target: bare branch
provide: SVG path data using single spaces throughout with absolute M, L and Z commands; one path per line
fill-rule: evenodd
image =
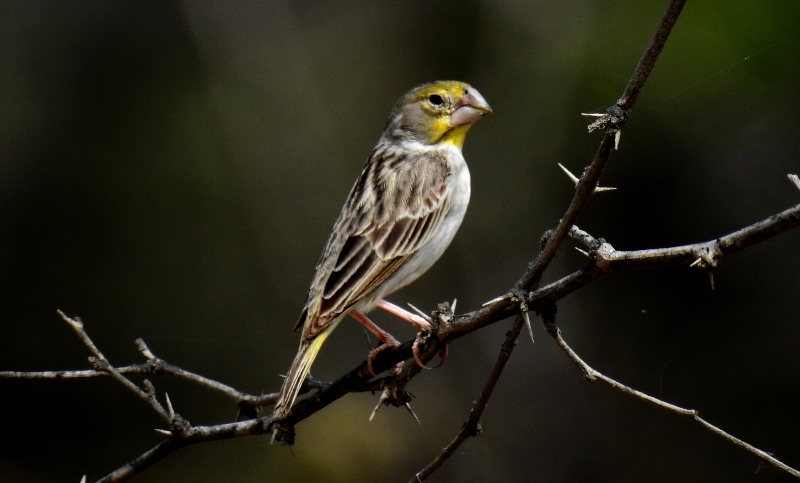
M 547 331 L 561 348 L 575 364 L 579 366 L 589 381 L 600 380 L 620 391 L 681 415 L 690 417 L 703 427 L 744 449 L 776 467 L 781 469 L 796 477 L 800 477 L 800 472 L 778 460 L 768 453 L 753 446 L 735 437 L 700 417 L 698 411 L 677 406 L 646 394 L 623 384 L 597 371 L 583 361 L 569 346 L 564 340 L 554 318 L 548 320 L 543 317 Z
M 617 101 L 617 105 L 627 110 L 631 110 L 636 101 L 648 78 L 685 4 L 687 0 L 672 0 L 663 14 L 658 27 L 650 41 L 650 43 L 640 60 L 632 77 L 622 97 Z
M 598 260 L 596 265 L 605 271 L 632 268 L 650 268 L 694 263 L 697 259 L 703 260 L 696 264 L 703 268 L 715 269 L 723 258 L 771 237 L 800 225 L 800 204 L 737 231 L 708 242 L 662 249 L 641 250 L 625 252 L 615 250 L 608 244 L 602 245 L 597 251 Z
M 126 378 L 116 369 L 111 364 L 108 360 L 99 350 L 88 336 L 84 329 L 83 324 L 79 319 L 72 319 L 65 315 L 61 310 L 56 311 L 66 323 L 75 331 L 78 336 L 95 356 L 93 361 L 90 357 L 90 362 L 96 363 L 99 370 L 107 371 L 108 374 L 149 404 L 162 419 L 169 424 L 171 424 L 171 418 L 153 395 L 143 390 Z
M 664 13 L 658 26 L 634 73 L 631 78 L 623 96 L 608 111 L 608 116 L 594 122 L 601 124 L 606 131 L 593 161 L 587 170 L 583 173 L 572 200 L 563 217 L 537 258 L 520 280 L 518 286 L 528 289 L 537 289 L 542 275 L 554 257 L 571 227 L 599 184 L 600 178 L 608 162 L 618 140 L 617 132 L 623 128 L 640 92 L 644 86 L 685 3 L 685 0 L 672 0 Z
M 527 318 L 520 315 L 516 319 L 511 329 L 507 332 L 505 341 L 502 345 L 498 358 L 479 396 L 472 409 L 468 418 L 457 435 L 443 450 L 441 454 L 415 476 L 409 483 L 424 481 L 446 461 L 468 437 L 473 437 L 479 435 L 481 431 L 479 422 L 491 395 L 499 379 L 501 374 L 513 351 L 522 328 Z
M 594 253 L 596 260 L 594 265 L 565 277 L 531 293 L 529 297 L 529 302 L 553 302 L 608 273 L 637 269 L 647 269 L 683 265 L 716 268 L 723 259 L 754 244 L 800 226 L 800 204 L 732 233 L 710 241 L 695 244 L 659 249 L 624 251 L 615 250 L 608 242 L 599 246 Z M 575 227 L 575 233 L 582 233 L 594 240 L 589 234 Z
M 191 382 L 226 396 L 239 405 L 264 406 L 274 404 L 278 396 L 278 392 L 259 395 L 253 395 L 245 393 L 225 384 L 195 373 L 185 370 L 158 357 L 153 354 L 142 339 L 136 339 L 137 346 L 142 354 L 148 359 L 147 363 L 130 365 L 114 368 L 121 375 L 161 376 L 167 375 Z M 114 377 L 112 372 L 105 370 L 91 370 L 37 371 L 28 372 L 14 371 L 0 371 L 0 378 L 13 379 L 77 379 L 101 377 Z M 318 389 L 328 384 L 309 376 L 301 389 L 300 394 L 304 394 L 313 389 Z
M 576 226 L 573 226 L 568 233 L 569 237 L 574 240 L 577 241 L 590 250 L 595 250 L 599 247 L 601 243 L 588 233 L 586 231 L 582 230 Z
M 76 370 L 72 371 L 66 370 L 64 371 L 35 371 L 31 372 L 9 371 L 0 371 L 0 378 L 27 379 L 78 379 L 110 376 L 109 372 L 94 370 Z M 122 374 L 130 374 L 134 375 L 143 374 L 149 374 L 149 370 L 145 364 L 134 365 L 119 367 L 115 369 Z

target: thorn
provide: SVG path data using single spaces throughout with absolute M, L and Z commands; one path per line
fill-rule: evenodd
M 382 404 L 382 400 L 379 400 L 379 401 L 374 408 L 369 417 L 368 421 L 371 422 L 376 414 L 378 410 Z
M 617 189 L 616 187 L 598 187 L 595 189 L 595 193 L 613 191 Z
M 495 298 L 481 305 L 484 307 L 488 306 L 500 301 L 504 300 L 510 296 L 509 294 L 505 294 L 503 295 Z
M 80 483 L 86 483 L 86 475 L 83 475 L 81 480 Z
M 581 113 L 582 116 L 591 117 L 602 117 L 606 114 L 594 113 Z
M 799 190 L 800 188 L 800 176 L 799 178 L 797 174 L 788 174 L 787 177 L 796 185 Z
M 370 423 L 372 421 L 375 415 L 380 407 L 389 396 L 388 389 L 389 388 L 384 388 L 384 389 L 381 395 L 377 404 L 371 413 L 369 419 Z
M 560 163 L 557 164 L 573 183 L 577 185 L 579 181 L 579 179 Z
M 274 443 L 275 441 L 278 430 L 278 427 L 276 426 L 274 427 L 273 428 L 270 443 L 270 445 Z
M 426 314 L 422 311 L 410 303 L 406 304 L 415 311 L 416 311 L 418 315 L 419 315 L 428 322 L 431 323 L 433 322 L 429 315 Z
M 588 258 L 591 258 L 590 254 L 588 252 L 581 249 L 577 247 L 574 247 L 577 251 Z
M 715 283 L 713 273 L 712 271 L 707 271 L 709 278 L 712 291 L 715 289 Z
M 694 267 L 701 263 L 702 261 L 702 259 L 701 258 L 697 258 L 694 262 L 689 265 L 689 267 Z
M 619 143 L 621 136 L 621 130 L 617 130 L 615 134 L 615 150 L 618 150 Z
M 451 313 L 455 314 L 456 307 L 457 301 L 457 299 L 454 299 L 451 305 Z
M 170 418 L 174 418 L 174 412 L 172 404 L 170 399 L 167 393 L 165 391 L 165 398 Z
M 559 166 L 574 184 L 577 186 L 579 179 L 560 163 L 558 163 Z M 594 193 L 604 192 L 616 190 L 616 187 L 599 187 L 599 186 L 595 188 Z
M 168 437 L 172 437 L 173 435 L 174 434 L 170 431 L 156 428 L 156 429 L 153 430 L 158 433 Z
M 522 312 L 525 322 L 526 326 L 529 332 L 529 333 L 532 343 L 535 343 L 531 324 L 529 316 L 528 311 L 524 311 Z
M 419 419 L 411 407 L 409 403 L 405 403 L 405 405 L 404 405 L 409 412 L 414 418 L 421 427 L 421 423 Z

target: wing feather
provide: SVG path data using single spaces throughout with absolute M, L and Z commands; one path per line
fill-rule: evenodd
M 434 151 L 413 155 L 394 152 L 389 148 L 378 148 L 373 154 L 353 187 L 320 259 L 301 318 L 306 336 L 311 337 L 320 332 L 338 316 L 379 287 L 425 244 L 439 227 L 450 209 L 448 185 L 450 170 L 445 154 Z M 402 162 L 396 161 L 403 155 Z
M 340 292 L 346 283 L 363 275 L 365 268 L 374 265 L 378 260 L 372 248 L 364 237 L 357 236 L 349 238 L 345 245 L 351 244 L 356 247 L 346 254 L 346 262 L 337 264 L 326 283 L 323 295 L 324 299 L 330 299 L 338 292 Z

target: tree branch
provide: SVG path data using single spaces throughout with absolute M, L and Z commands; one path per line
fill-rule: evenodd
M 517 343 L 519 335 L 523 326 L 526 322 L 525 316 L 520 314 L 516 319 L 512 327 L 506 334 L 506 338 L 501 347 L 499 356 L 479 396 L 462 428 L 456 436 L 431 463 L 418 473 L 409 483 L 420 482 L 424 481 L 448 459 L 467 438 L 480 435 L 481 430 L 479 422 L 497 382 Z
M 550 319 L 543 318 L 546 329 L 559 346 L 567 355 L 584 373 L 587 380 L 593 381 L 598 379 L 608 384 L 615 389 L 683 416 L 687 416 L 706 429 L 753 454 L 774 466 L 796 477 L 800 477 L 800 472 L 776 459 L 771 455 L 735 437 L 700 417 L 697 410 L 682 408 L 641 392 L 623 384 L 597 371 L 587 364 L 573 351 L 562 337 L 554 318 Z
M 609 108 L 606 115 L 601 117 L 590 126 L 590 132 L 595 129 L 605 129 L 605 133 L 592 163 L 581 177 L 572 201 L 557 227 L 547 241 L 539 255 L 518 283 L 519 287 L 529 289 L 537 288 L 543 274 L 555 256 L 570 229 L 599 184 L 600 178 L 619 140 L 619 134 L 626 123 L 637 99 L 647 80 L 685 3 L 685 0 L 672 0 L 665 11 L 651 40 L 633 74 L 623 95 L 616 104 Z
M 278 396 L 278 392 L 259 395 L 253 395 L 243 392 L 223 383 L 183 369 L 156 356 L 152 353 L 143 340 L 140 338 L 135 341 L 140 351 L 148 361 L 141 364 L 133 364 L 114 368 L 116 372 L 122 375 L 157 376 L 167 375 L 191 382 L 226 396 L 240 406 L 265 406 L 274 404 Z M 91 369 L 87 370 L 37 371 L 24 372 L 20 371 L 0 371 L 0 378 L 9 379 L 36 379 L 53 380 L 76 379 L 103 377 L 115 377 L 112 372 L 102 369 Z M 300 390 L 300 394 L 304 394 L 313 389 L 324 387 L 327 383 L 309 376 Z M 82 330 L 84 338 L 91 341 L 83 326 Z M 371 386 L 362 390 L 371 390 Z
M 150 405 L 163 421 L 169 424 L 172 424 L 172 418 L 160 404 L 155 396 L 154 392 L 147 390 L 143 390 L 126 378 L 116 369 L 111 364 L 108 360 L 99 350 L 88 336 L 84 330 L 83 323 L 78 319 L 72 319 L 65 315 L 62 311 L 58 310 L 60 316 L 76 333 L 81 340 L 94 355 L 94 357 L 89 359 L 92 364 L 96 366 L 97 370 L 107 371 L 109 375 L 131 391 Z M 147 388 L 149 381 L 145 380 Z
M 602 276 L 618 271 L 679 265 L 684 264 L 711 271 L 727 256 L 800 225 L 800 204 L 736 232 L 705 243 L 653 250 L 619 251 L 574 226 L 577 218 L 596 190 L 603 172 L 619 142 L 619 137 L 681 11 L 686 0 L 672 0 L 663 15 L 621 98 L 589 126 L 590 130 L 601 129 L 605 131 L 594 159 L 578 181 L 573 199 L 556 228 L 548 234 L 541 252 L 511 289 L 478 310 L 458 316 L 434 312 L 437 328 L 426 336 L 422 360 L 428 360 L 454 340 L 471 332 L 529 309 L 545 314 L 559 300 Z M 107 376 L 113 377 L 149 403 L 171 427 L 169 438 L 99 481 L 116 483 L 126 481 L 178 449 L 190 444 L 254 435 L 281 433 L 281 442 L 292 443 L 295 425 L 349 392 L 383 388 L 388 383 L 407 383 L 420 369 L 410 363 L 398 377 L 390 376 L 376 379 L 367 371 L 365 362 L 331 383 L 317 385 L 318 390 L 309 397 L 296 403 L 289 414 L 280 420 L 269 417 L 212 426 L 193 426 L 176 415 L 168 403 L 168 412 L 157 401 L 151 384 L 147 380 L 143 391 L 122 374 L 148 373 L 170 374 L 224 394 L 240 404 L 262 405 L 272 403 L 274 395 L 258 397 L 245 394 L 228 386 L 168 364 L 152 354 L 143 341 L 137 341 L 140 351 L 148 360 L 147 364 L 114 368 L 85 334 L 82 323 L 59 312 L 95 356 L 96 371 L 74 371 L 27 373 L 10 372 L 0 373 L 0 377 L 46 378 L 50 379 Z M 487 382 L 463 429 L 437 459 L 416 476 L 420 481 L 435 471 L 468 436 L 475 434 L 480 417 L 516 341 L 525 319 L 518 316 Z M 601 379 L 617 389 L 694 419 L 708 429 L 796 476 L 797 472 L 771 457 L 699 418 L 696 411 L 677 407 L 625 386 L 595 371 L 581 360 L 559 336 L 554 317 L 551 323 L 556 341 L 590 378 Z M 589 249 L 590 265 L 543 287 L 539 286 L 544 272 L 558 252 L 568 235 Z M 410 340 L 399 346 L 379 352 L 371 364 L 377 374 L 411 357 L 411 348 L 414 341 Z

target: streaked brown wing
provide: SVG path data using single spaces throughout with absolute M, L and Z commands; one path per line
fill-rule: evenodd
M 447 161 L 442 154 L 428 152 L 417 156 L 391 154 L 386 150 L 376 150 L 353 187 L 331 235 L 318 265 L 305 308 L 297 326 L 304 324 L 305 337 L 313 337 L 328 325 L 333 319 L 373 291 L 392 275 L 425 243 L 440 225 L 450 208 L 447 187 L 450 175 Z

